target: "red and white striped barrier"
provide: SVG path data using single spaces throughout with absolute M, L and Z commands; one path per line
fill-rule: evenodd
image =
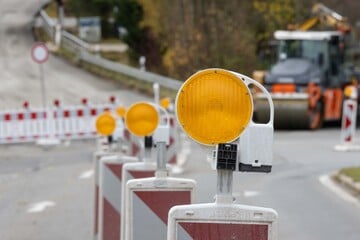
M 242 205 L 233 203 L 233 199 L 232 195 L 224 196 L 217 195 L 215 203 L 210 203 L 198 204 L 175 206 L 170 209 L 168 219 L 167 240 L 184 240 L 207 239 L 211 240 L 234 239 L 261 240 L 277 240 L 278 226 L 278 215 L 274 209 Z
M 50 136 L 54 136 L 59 139 L 74 139 L 93 138 L 97 136 L 97 135 L 94 123 L 99 114 L 110 109 L 108 103 L 103 105 L 86 106 L 88 105 L 66 107 L 62 107 L 59 105 L 55 108 L 46 111 L 43 109 L 30 109 L 28 108 L 19 110 L 1 111 L 0 114 L 0 144 L 8 143 L 33 142 L 41 138 L 47 138 Z M 48 118 L 48 114 L 52 114 L 52 116 Z
M 343 112 L 342 124 L 341 139 L 343 143 L 352 143 L 353 140 L 355 135 L 356 124 L 357 104 L 355 100 L 350 100 L 350 99 L 344 101 Z
M 352 99 L 348 99 L 344 101 L 343 108 L 342 124 L 341 131 L 341 144 L 335 146 L 335 150 L 340 151 L 345 151 L 360 150 L 360 146 L 354 144 L 354 140 L 356 128 L 357 109 L 358 105 L 357 106 L 357 101 Z
M 93 220 L 94 224 L 93 229 L 93 238 L 94 240 L 98 240 L 99 226 L 99 198 L 100 186 L 99 188 L 100 182 L 100 158 L 114 154 L 110 152 L 110 149 L 107 141 L 104 141 L 107 139 L 102 138 L 103 141 L 99 141 L 101 145 L 99 145 L 99 150 L 95 152 L 93 156 L 94 172 L 94 211 Z
M 122 190 L 122 169 L 124 164 L 130 162 L 137 162 L 139 158 L 128 156 L 107 156 L 100 159 L 100 180 L 99 203 L 99 231 L 98 240 L 119 240 L 121 235 L 121 228 L 120 230 L 121 223 L 120 221 L 122 213 L 121 214 Z
M 46 131 L 46 113 L 42 110 L 29 110 L 25 110 L 0 112 L 0 143 L 24 142 L 28 142 L 35 141 L 41 137 L 47 137 L 48 133 Z
M 128 129 L 125 129 L 124 132 L 124 141 L 126 151 L 125 149 L 125 154 L 131 156 L 136 156 L 140 157 L 142 150 L 142 145 L 139 139 L 131 134 Z
M 178 205 L 190 204 L 194 202 L 195 181 L 189 179 L 171 178 L 166 176 L 158 176 L 151 178 L 130 180 L 127 182 L 124 202 L 126 206 L 125 219 L 125 239 L 128 240 L 153 239 L 166 239 L 167 231 L 167 223 L 168 213 L 171 207 Z
M 145 178 L 154 177 L 156 169 L 157 169 L 156 163 L 150 162 L 140 162 L 138 163 L 127 163 L 123 165 L 122 182 L 122 189 L 126 189 L 126 184 L 129 180 L 141 178 Z M 125 213 L 127 205 L 126 206 L 125 199 L 125 191 L 122 191 L 122 200 L 121 213 Z M 124 215 L 122 215 L 121 222 L 121 229 L 124 230 L 126 226 Z M 121 239 L 125 239 L 125 233 L 123 230 L 121 234 Z

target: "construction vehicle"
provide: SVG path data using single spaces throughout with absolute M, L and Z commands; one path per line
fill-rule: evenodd
M 346 52 L 349 47 L 351 29 L 345 18 L 322 4 L 316 4 L 312 9 L 313 17 L 294 29 L 283 31 L 277 31 L 273 34 L 277 42 L 278 58 L 277 63 L 259 79 L 259 74 L 256 78 L 265 86 L 272 96 L 275 108 L 274 128 L 292 128 L 315 129 L 320 128 L 324 121 L 340 121 L 342 114 L 342 104 L 344 97 L 343 91 L 346 86 L 354 84 L 353 73 L 346 60 Z M 260 94 L 256 94 L 255 101 L 255 121 L 266 122 L 269 114 L 267 99 Z M 320 24 L 326 27 L 320 30 L 309 30 Z

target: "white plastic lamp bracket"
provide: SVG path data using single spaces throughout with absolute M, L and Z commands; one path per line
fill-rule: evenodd
M 159 125 L 153 134 L 153 141 L 156 145 L 157 142 L 165 142 L 167 146 L 168 145 L 170 144 L 170 118 L 168 112 L 162 107 L 158 105 L 156 105 L 156 106 L 162 114 L 160 114 L 160 118 L 163 120 L 162 116 L 165 116 L 165 121 L 164 121 L 160 121 L 160 124 Z
M 244 81 L 247 86 L 252 84 L 259 88 L 266 97 L 268 101 L 270 110 L 269 122 L 265 123 L 256 123 L 251 119 L 248 126 L 245 130 L 240 136 L 239 140 L 238 169 L 239 171 L 260 172 L 270 172 L 272 166 L 273 144 L 273 138 L 274 130 L 273 126 L 274 114 L 274 107 L 272 99 L 270 94 L 261 84 L 254 80 L 248 77 L 238 73 L 235 73 L 238 77 Z

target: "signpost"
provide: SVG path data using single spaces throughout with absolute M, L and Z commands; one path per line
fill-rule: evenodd
M 45 110 L 46 108 L 46 91 L 44 79 L 43 63 L 44 63 L 48 60 L 49 56 L 49 52 L 48 49 L 44 43 L 36 43 L 32 46 L 31 51 L 31 56 L 34 62 L 38 63 L 40 67 L 40 80 L 41 86 L 42 104 L 44 108 Z
M 176 110 L 178 122 L 185 132 L 195 141 L 213 150 L 217 173 L 217 192 L 214 203 L 194 204 L 171 207 L 168 217 L 168 225 L 167 240 L 220 240 L 227 239 L 250 240 L 277 240 L 277 212 L 272 209 L 238 204 L 234 204 L 234 198 L 232 194 L 233 171 L 271 172 L 272 157 L 267 156 L 268 148 L 263 153 L 260 144 L 258 148 L 261 153 L 257 155 L 250 153 L 249 146 L 258 144 L 256 139 L 267 139 L 266 145 L 272 146 L 273 126 L 252 123 L 253 103 L 249 85 L 258 85 L 254 80 L 243 75 L 221 69 L 207 69 L 196 73 L 187 80 L 179 90 L 176 99 Z M 269 97 L 270 112 L 273 112 L 272 101 Z M 246 141 L 242 141 L 240 134 L 246 134 Z M 239 154 L 244 158 L 250 159 L 239 159 Z M 266 89 L 260 88 L 267 95 Z M 249 139 L 255 139 L 255 142 L 250 142 Z M 272 125 L 272 119 L 268 122 Z M 241 155 L 242 150 L 246 153 Z M 257 156 L 261 158 L 252 159 Z
M 54 112 L 47 105 L 47 99 L 45 83 L 44 79 L 44 75 L 43 64 L 47 61 L 49 57 L 49 53 L 48 49 L 44 43 L 38 42 L 33 45 L 31 49 L 31 56 L 34 62 L 35 62 L 39 64 L 40 70 L 40 81 L 41 87 L 42 103 L 44 111 L 44 115 L 46 115 L 46 134 L 44 139 L 39 139 L 37 142 L 38 145 L 50 146 L 59 144 L 60 142 L 56 137 L 55 139 L 54 128 Z

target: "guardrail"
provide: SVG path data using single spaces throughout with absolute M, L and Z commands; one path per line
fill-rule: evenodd
M 42 21 L 43 21 L 43 25 L 42 25 L 45 31 L 49 36 L 53 41 L 55 38 L 55 30 L 56 24 L 47 14 L 44 10 L 40 10 L 39 15 Z
M 108 60 L 102 57 L 97 54 L 99 50 L 99 45 L 95 44 L 90 44 L 86 42 L 72 34 L 66 31 L 62 31 L 57 27 L 55 22 L 47 15 L 45 11 L 41 10 L 40 13 L 40 17 L 44 24 L 42 25 L 45 31 L 49 36 L 51 40 L 56 42 L 57 31 L 61 31 L 61 45 L 67 50 L 72 52 L 78 56 L 78 60 L 92 64 L 105 69 L 111 71 L 129 76 L 135 78 L 139 80 L 148 82 L 153 83 L 157 83 L 161 86 L 170 89 L 175 90 L 179 89 L 182 84 L 181 81 L 153 73 L 140 70 L 136 68 Z M 94 54 L 90 52 L 96 52 Z
M 80 59 L 91 64 L 96 65 L 105 69 L 126 75 L 145 81 L 152 83 L 158 83 L 162 86 L 167 88 L 176 90 L 180 88 L 182 82 L 177 80 L 153 73 L 142 71 L 136 68 L 132 67 L 105 59 L 93 54 L 87 53 L 89 52 L 82 51 L 80 55 Z

